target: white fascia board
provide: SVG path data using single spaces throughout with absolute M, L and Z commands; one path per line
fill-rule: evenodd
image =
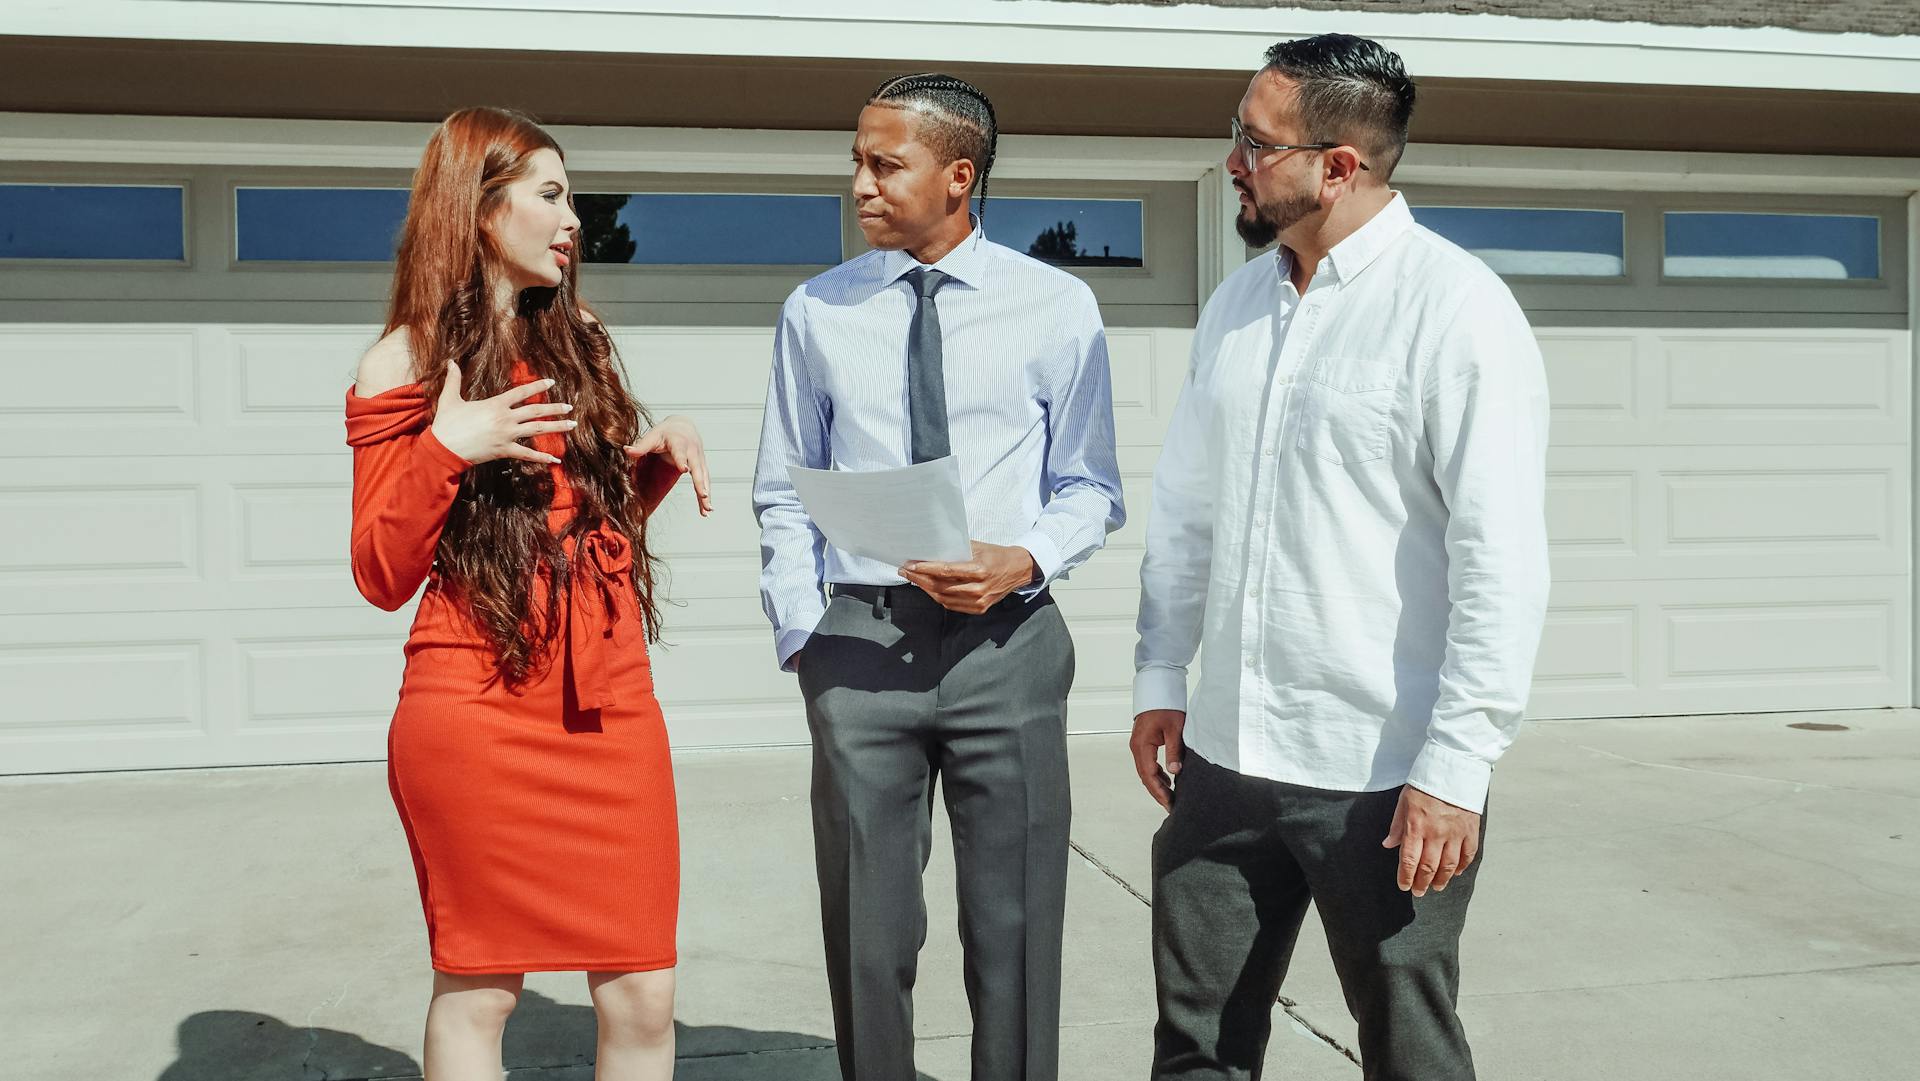
M 1705 191 L 1795 194 L 1906 196 L 1920 190 L 1920 159 L 1440 145 L 1415 143 L 1396 172 L 1396 181 L 1420 184 L 1560 189 Z M 434 125 L 424 123 L 0 113 L 0 162 L 94 163 L 412 169 Z M 722 173 L 825 176 L 846 174 L 850 132 L 558 126 L 550 127 L 575 172 Z M 1155 138 L 1009 135 L 1002 139 L 995 177 L 1042 179 L 1199 181 L 1220 165 L 1226 140 Z
M 904 63 L 977 63 L 1252 71 L 1265 47 L 1277 40 L 1335 30 L 1375 37 L 1399 51 L 1417 77 L 1908 93 L 1920 86 L 1920 38 L 1472 15 L 1371 13 L 1234 7 L 1115 5 L 1046 0 L 949 0 L 939 5 L 891 5 L 822 0 L 804 5 L 774 0 L 553 0 L 69 0 L 63 3 L 13 4 L 0 11 L 0 34 L 362 46 L 898 60 Z

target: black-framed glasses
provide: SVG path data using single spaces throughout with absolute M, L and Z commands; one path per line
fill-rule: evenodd
M 1242 156 L 1243 165 L 1250 173 L 1254 168 L 1254 155 L 1256 151 L 1263 152 L 1301 150 L 1330 150 L 1346 144 L 1330 142 L 1323 142 L 1308 144 L 1266 144 L 1251 138 L 1245 131 L 1240 119 L 1236 116 L 1231 119 L 1232 140 Z M 1370 167 L 1363 161 L 1356 162 L 1363 171 L 1370 171 Z

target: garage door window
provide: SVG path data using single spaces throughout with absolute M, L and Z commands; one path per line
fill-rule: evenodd
M 1056 266 L 1142 268 L 1146 266 L 1144 210 L 1142 199 L 1119 199 L 992 198 L 987 212 L 993 237 L 999 242 Z
M 240 262 L 383 262 L 391 260 L 406 213 L 410 193 L 402 188 L 239 187 L 235 192 L 236 256 Z
M 110 260 L 180 262 L 185 260 L 184 188 L 175 186 L 42 184 L 0 184 L 0 259 L 43 260 Z
M 582 257 L 585 262 L 664 266 L 833 266 L 842 261 L 841 201 L 839 196 L 733 193 L 577 193 L 573 202 L 582 223 Z
M 1414 209 L 1415 220 L 1471 252 L 1498 273 L 1508 276 L 1619 278 L 1625 274 L 1625 213 L 1617 210 L 1452 206 L 1433 206 Z
M 1872 280 L 1880 277 L 1880 220 L 1873 216 L 1689 211 L 1664 213 L 1665 252 L 1663 270 L 1667 277 L 1703 278 L 1835 280 Z

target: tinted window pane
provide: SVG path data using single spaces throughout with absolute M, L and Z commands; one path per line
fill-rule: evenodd
M 105 186 L 0 184 L 0 258 L 47 259 L 184 260 L 184 190 L 176 186 Z
M 1504 275 L 1619 277 L 1624 274 L 1624 212 L 1604 210 L 1456 207 L 1424 207 L 1413 210 L 1416 221 L 1484 260 L 1492 270 Z
M 990 198 L 986 209 L 987 235 L 997 242 L 1057 266 L 1102 267 L 1144 267 L 1143 205 L 1140 200 L 1013 198 Z
M 575 195 L 575 209 L 582 222 L 582 261 L 655 265 L 835 265 L 842 260 L 840 197 L 827 195 L 689 194 L 580 194 Z
M 1674 277 L 1829 279 L 1874 279 L 1879 277 L 1879 219 L 1871 216 L 1697 212 L 1666 212 L 1664 273 Z
M 377 262 L 391 260 L 406 213 L 409 195 L 407 189 L 347 188 L 241 188 L 236 191 L 237 256 L 240 261 L 358 261 Z

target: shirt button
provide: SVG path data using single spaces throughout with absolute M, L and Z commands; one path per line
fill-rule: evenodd
M 1270 445 L 1263 450 L 1263 455 L 1270 458 L 1275 456 L 1276 452 L 1274 448 Z
M 1255 587 L 1249 590 L 1249 597 L 1258 599 L 1261 595 L 1261 588 Z
M 1244 661 L 1245 667 L 1251 670 L 1255 667 L 1256 663 L 1255 658 L 1251 655 L 1246 656 Z

